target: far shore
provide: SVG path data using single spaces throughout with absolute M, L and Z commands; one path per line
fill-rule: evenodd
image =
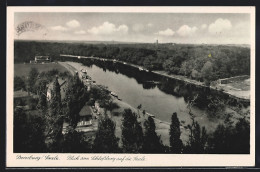
M 183 81 L 187 83 L 202 87 L 209 87 L 202 82 L 197 81 L 186 77 L 184 76 L 171 74 L 167 74 L 167 72 L 163 71 L 149 71 L 155 74 L 171 78 L 178 80 Z M 112 59 L 107 59 L 95 57 L 77 56 L 73 55 L 69 55 L 61 54 L 60 56 L 78 58 L 82 58 L 99 60 L 104 61 L 111 61 L 134 67 L 140 70 L 146 70 L 141 66 L 137 65 L 126 62 L 121 61 Z M 222 92 L 230 96 L 231 97 L 245 101 L 250 101 L 250 96 L 242 96 L 245 94 L 239 94 L 239 91 L 236 91 L 222 90 Z M 214 87 L 210 87 L 210 89 L 218 91 L 220 91 L 220 90 Z

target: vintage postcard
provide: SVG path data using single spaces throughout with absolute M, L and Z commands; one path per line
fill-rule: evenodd
M 7 128 L 6 167 L 147 167 L 248 166 L 255 166 L 255 7 L 103 7 L 7 7 Z

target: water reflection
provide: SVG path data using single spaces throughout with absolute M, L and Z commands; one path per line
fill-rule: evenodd
M 204 87 L 197 86 L 178 80 L 159 75 L 151 72 L 141 71 L 137 68 L 119 63 L 114 63 L 111 61 L 104 61 L 93 59 L 82 59 L 59 57 L 58 59 L 62 61 L 73 61 L 81 63 L 85 66 L 89 67 L 91 76 L 99 84 L 108 86 L 110 90 L 115 92 L 125 101 L 134 107 L 138 106 L 141 103 L 146 111 L 155 115 L 161 120 L 170 121 L 170 117 L 173 112 L 177 112 L 180 116 L 180 120 L 186 121 L 190 118 L 187 115 L 187 103 L 193 100 L 193 110 L 198 114 L 209 114 L 208 110 L 215 112 L 218 108 L 218 102 L 211 104 L 216 100 L 220 100 L 221 106 L 228 104 L 234 106 L 249 106 L 248 103 L 239 102 L 235 99 L 230 98 L 229 96 L 221 92 Z M 204 121 L 213 120 L 211 119 L 206 119 L 207 117 L 204 117 L 205 119 L 200 119 Z

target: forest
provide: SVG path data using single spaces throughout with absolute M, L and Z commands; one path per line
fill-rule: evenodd
M 192 123 L 187 125 L 189 132 L 189 138 L 187 142 L 183 142 L 180 138 L 181 134 L 180 123 L 176 112 L 172 112 L 171 121 L 169 132 L 170 138 L 169 137 L 170 146 L 163 145 L 160 136 L 156 132 L 156 127 L 153 117 L 148 117 L 144 123 L 143 128 L 138 119 L 138 115 L 129 109 L 125 109 L 123 113 L 118 115 L 122 115 L 122 128 L 121 145 L 119 139 L 115 134 L 115 123 L 106 113 L 113 110 L 117 106 L 112 102 L 110 93 L 103 87 L 95 86 L 88 90 L 76 74 L 72 77 L 65 73 L 59 73 L 55 70 L 45 73 L 39 73 L 36 68 L 32 68 L 29 74 L 29 79 L 25 82 L 22 78 L 16 77 L 14 81 L 16 90 L 23 88 L 39 96 L 36 98 L 31 98 L 28 102 L 18 101 L 14 102 L 14 153 L 52 153 L 56 152 L 63 153 L 159 153 L 182 154 L 203 154 L 207 153 L 216 154 L 248 154 L 250 151 L 250 126 L 248 121 L 244 118 L 239 118 L 235 124 L 227 113 L 224 123 L 219 124 L 214 133 L 208 133 L 204 127 L 194 120 L 192 112 L 189 112 L 192 119 Z M 85 104 L 92 105 L 96 101 L 100 102 L 101 107 L 105 109 L 105 113 L 98 118 L 98 130 L 96 131 L 94 140 L 90 141 L 86 139 L 83 132 L 77 132 L 75 129 L 79 120 L 79 112 Z M 57 79 L 56 75 L 69 77 L 69 83 L 65 97 L 62 101 L 60 92 L 61 88 Z M 50 102 L 46 101 L 46 85 L 53 80 L 53 90 Z M 62 134 L 63 120 L 69 121 L 69 129 L 67 133 Z M 26 104 L 30 106 L 32 110 L 26 111 L 18 107 Z
M 224 78 L 241 75 L 250 75 L 250 48 L 227 45 L 209 45 L 203 44 L 199 45 L 185 44 L 150 44 L 146 43 L 132 44 L 106 44 L 101 42 L 97 44 L 93 44 L 73 42 L 69 43 L 65 42 L 46 41 L 42 42 L 38 41 L 14 41 L 14 63 L 24 63 L 34 59 L 34 56 L 39 55 L 49 55 L 53 60 L 61 54 L 67 54 L 79 56 L 91 56 L 110 59 L 115 59 L 126 62 L 142 66 L 149 70 L 159 70 L 168 72 L 170 74 L 182 75 L 195 80 L 203 82 L 207 85 L 212 81 L 222 78 Z

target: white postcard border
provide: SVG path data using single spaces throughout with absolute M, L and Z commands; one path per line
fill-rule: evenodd
M 6 166 L 9 167 L 141 167 L 148 166 L 152 167 L 159 166 L 255 166 L 255 7 L 249 7 L 7 7 L 7 60 L 6 65 L 7 69 L 6 92 L 6 109 L 7 107 L 6 122 L 7 126 L 6 131 L 7 140 L 6 145 Z M 192 154 L 61 154 L 57 153 L 43 154 L 13 153 L 13 87 L 14 65 L 14 14 L 16 12 L 104 12 L 145 13 L 149 12 L 158 13 L 249 13 L 251 17 L 251 82 L 250 115 L 250 154 L 246 155 L 232 155 Z M 39 160 L 35 159 L 27 160 L 16 159 L 20 155 L 23 157 L 39 157 Z M 79 157 L 85 157 L 85 160 L 67 160 L 69 156 Z M 133 161 L 134 157 L 143 158 L 144 156 L 145 161 Z M 98 156 L 103 157 L 103 160 L 91 160 Z M 106 155 L 111 158 L 115 157 L 115 160 L 105 160 Z M 44 160 L 48 155 L 55 159 L 51 160 Z M 60 160 L 55 160 L 56 156 Z

